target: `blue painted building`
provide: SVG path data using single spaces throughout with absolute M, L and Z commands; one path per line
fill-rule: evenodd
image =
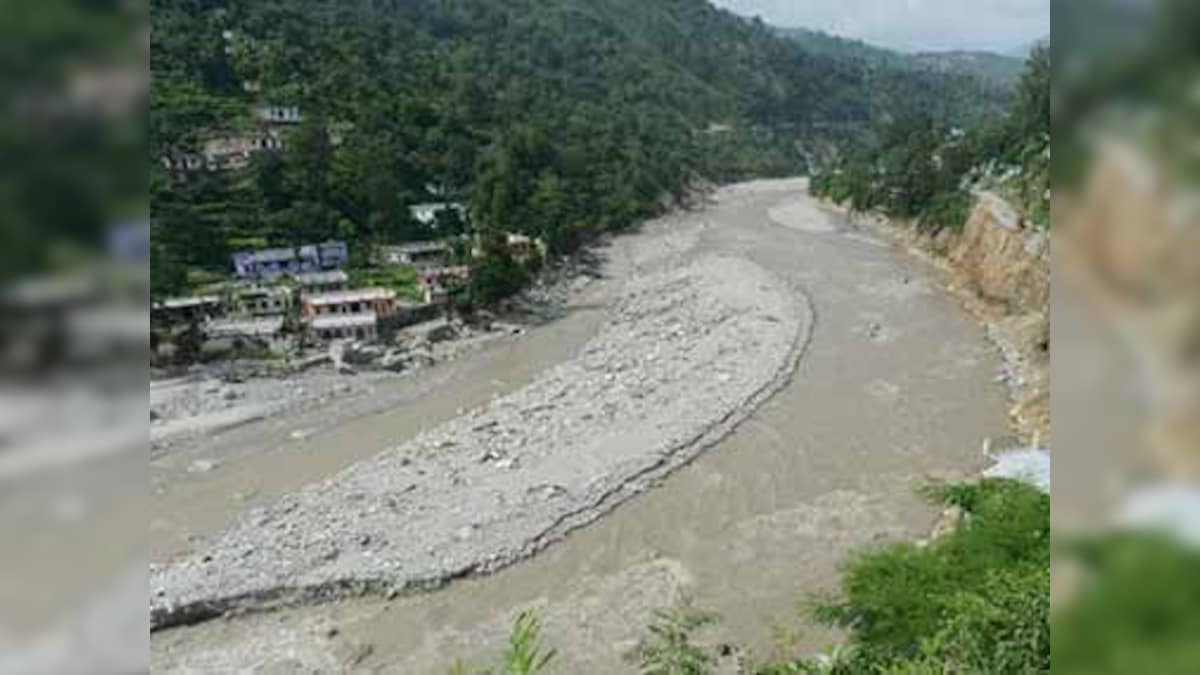
M 349 262 L 349 255 L 347 243 L 340 241 L 310 245 L 237 252 L 232 255 L 233 274 L 238 278 L 248 280 L 273 280 L 285 275 L 297 275 L 344 268 Z

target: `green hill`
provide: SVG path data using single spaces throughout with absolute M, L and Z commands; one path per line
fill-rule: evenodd
M 1018 58 L 984 51 L 958 50 L 909 54 L 874 46 L 862 41 L 834 36 L 824 32 L 802 28 L 777 28 L 778 34 L 797 43 L 810 52 L 840 59 L 860 59 L 879 66 L 917 72 L 929 72 L 978 78 L 991 85 L 1001 88 L 1009 88 L 1016 84 L 1022 73 L 1028 50 Z
M 814 149 L 864 135 L 875 117 L 914 105 L 953 124 L 973 124 L 1000 113 L 1008 95 L 967 76 L 877 64 L 803 48 L 764 25 L 717 9 L 703 0 L 509 0 L 499 3 L 470 0 L 264 0 L 248 4 L 217 0 L 152 0 L 151 198 L 156 292 L 179 290 L 189 270 L 222 270 L 230 250 L 247 242 L 287 243 L 337 236 L 352 240 L 360 258 L 370 243 L 428 236 L 407 214 L 407 205 L 433 198 L 428 186 L 437 186 L 467 202 L 476 226 L 494 231 L 519 230 L 545 238 L 555 250 L 566 251 L 597 231 L 626 225 L 657 210 L 664 194 L 680 194 L 699 177 L 719 181 L 803 172 Z M 256 129 L 250 110 L 257 104 L 298 106 L 305 123 L 280 130 L 284 151 L 257 154 L 248 168 L 219 172 L 168 170 L 162 159 L 196 152 L 207 139 Z

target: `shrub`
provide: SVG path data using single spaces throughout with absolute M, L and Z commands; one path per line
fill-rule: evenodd
M 649 628 L 650 636 L 642 641 L 638 649 L 643 675 L 706 675 L 713 672 L 714 657 L 708 650 L 693 643 L 695 633 L 714 624 L 717 620 L 716 615 L 686 606 L 675 609 L 657 610 L 654 614 L 654 619 Z
M 960 529 L 923 547 L 909 543 L 898 543 L 858 555 L 843 575 L 842 600 L 817 606 L 816 617 L 851 630 L 850 653 L 832 663 L 805 659 L 791 665 L 799 673 L 1017 673 L 1048 672 L 1050 655 L 1049 610 L 1049 498 L 1035 489 L 1012 481 L 986 481 L 976 484 L 937 487 L 927 490 L 927 495 L 943 504 L 960 506 L 969 515 Z M 773 674 L 789 670 L 762 670 Z
M 531 675 L 546 672 L 556 655 L 556 650 L 544 648 L 540 638 L 541 626 L 536 614 L 531 609 L 520 613 L 514 623 L 498 667 L 475 669 L 460 659 L 456 661 L 451 670 L 452 675 Z

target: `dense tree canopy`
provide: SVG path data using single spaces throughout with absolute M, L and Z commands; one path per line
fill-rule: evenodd
M 1024 73 L 1016 85 L 1011 106 L 1007 115 L 972 128 L 957 127 L 920 109 L 908 109 L 877 121 L 867 142 L 856 143 L 831 158 L 818 172 L 813 181 L 814 192 L 861 210 L 877 210 L 889 215 L 916 220 L 931 228 L 962 226 L 972 200 L 970 190 L 977 187 L 995 190 L 1015 204 L 1032 224 L 1043 227 L 1049 224 L 1051 110 L 1050 99 L 1050 46 L 1041 44 L 1032 51 Z
M 658 209 L 665 195 L 681 195 L 698 177 L 717 181 L 804 172 L 809 158 L 828 144 L 858 137 L 877 116 L 901 103 L 937 102 L 937 118 L 965 123 L 995 112 L 1004 96 L 971 77 L 881 67 L 863 60 L 825 55 L 780 37 L 761 23 L 736 17 L 701 0 L 506 0 L 265 0 L 248 4 L 214 0 L 152 0 L 154 24 L 151 134 L 153 222 L 157 268 L 222 269 L 230 249 L 253 242 L 276 244 L 348 234 L 359 246 L 429 236 L 408 217 L 407 205 L 450 195 L 467 202 L 474 227 L 539 235 L 556 251 L 570 250 L 594 232 L 625 225 Z M 283 153 L 258 155 L 247 171 L 176 173 L 162 166 L 159 158 L 196 150 L 206 138 L 253 129 L 251 107 L 257 103 L 300 106 L 306 118 L 301 128 L 288 130 Z M 181 273 L 155 276 L 157 292 L 179 290 Z M 341 144 L 331 143 L 331 128 L 344 130 Z

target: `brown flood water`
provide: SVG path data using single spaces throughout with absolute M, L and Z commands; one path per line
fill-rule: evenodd
M 722 620 L 711 639 L 743 645 L 755 658 L 769 657 L 781 641 L 802 652 L 824 648 L 835 636 L 800 620 L 800 601 L 834 585 L 839 566 L 853 551 L 888 538 L 921 536 L 934 515 L 913 496 L 913 488 L 930 479 L 973 475 L 986 463 L 980 451 L 982 438 L 1008 434 L 1005 391 L 994 381 L 998 360 L 978 325 L 942 291 L 927 265 L 860 233 L 848 231 L 844 219 L 820 209 L 804 194 L 801 180 L 749 184 L 723 189 L 717 202 L 702 210 L 661 220 L 646 230 L 691 233 L 681 239 L 698 252 L 745 256 L 810 294 L 816 313 L 813 341 L 792 382 L 722 442 L 648 492 L 524 563 L 432 593 L 388 601 L 373 598 L 239 617 L 153 634 L 152 657 L 155 671 L 235 668 L 274 671 L 445 673 L 457 656 L 481 661 L 493 652 L 519 610 L 537 606 L 545 622 L 544 640 L 559 649 L 558 671 L 569 673 L 630 672 L 626 657 L 653 608 L 689 598 L 698 606 L 718 612 Z M 164 492 L 155 497 L 155 552 L 162 559 L 187 547 L 187 534 L 215 533 L 250 504 L 310 483 L 527 381 L 576 352 L 604 318 L 601 310 L 583 308 L 514 342 L 492 346 L 435 374 L 436 386 L 414 394 L 402 407 L 347 422 L 301 443 L 286 441 L 289 431 L 305 425 L 305 415 L 244 427 L 151 468 Z M 198 457 L 218 456 L 237 443 L 262 445 L 264 452 L 238 453 L 207 475 L 186 477 L 181 468 Z

